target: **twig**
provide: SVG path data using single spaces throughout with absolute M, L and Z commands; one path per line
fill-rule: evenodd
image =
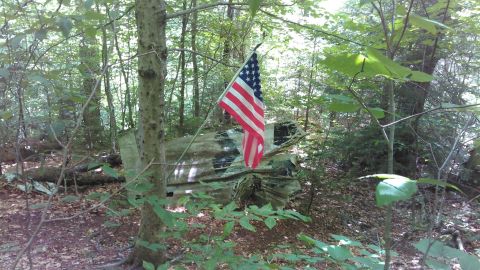
M 306 25 L 296 22 L 285 19 L 274 14 L 264 10 L 260 8 L 259 11 L 271 17 L 286 23 L 295 25 L 321 34 L 328 37 L 332 37 L 341 41 L 343 41 L 357 45 L 363 47 L 368 47 L 367 45 L 357 42 L 357 41 L 342 37 L 336 34 L 332 33 Z M 335 43 L 339 43 L 341 42 L 337 42 Z
M 239 66 L 235 65 L 231 65 L 220 60 L 218 60 L 205 54 L 201 53 L 197 51 L 194 51 L 190 49 L 183 48 L 171 48 L 168 50 L 172 51 L 176 51 L 183 52 L 181 51 L 188 52 L 189 52 L 193 54 L 199 55 L 208 59 L 214 62 L 218 63 L 227 67 L 239 68 Z
M 415 114 L 405 117 L 390 123 L 389 124 L 381 125 L 383 129 L 384 128 L 385 128 L 396 124 L 407 120 L 413 118 L 422 116 L 422 115 L 430 113 L 441 110 L 446 111 L 458 109 L 461 109 L 473 107 L 480 106 L 480 103 L 476 103 L 478 104 L 473 104 L 457 106 L 447 107 L 442 107 L 442 106 L 425 111 Z

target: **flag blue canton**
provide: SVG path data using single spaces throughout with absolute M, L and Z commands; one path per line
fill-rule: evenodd
M 259 100 L 263 102 L 263 98 L 261 90 L 260 78 L 258 62 L 256 53 L 254 53 L 250 59 L 245 65 L 242 69 L 239 75 L 239 77 L 253 89 L 254 93 L 254 94 Z

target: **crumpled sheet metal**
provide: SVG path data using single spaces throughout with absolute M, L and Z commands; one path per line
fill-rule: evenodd
M 190 136 L 175 139 L 166 143 L 166 156 L 168 173 L 173 170 L 171 176 L 167 181 L 167 196 L 179 197 L 194 191 L 203 191 L 214 197 L 219 203 L 227 203 L 233 200 L 251 199 L 260 204 L 269 203 L 277 207 L 283 207 L 294 194 L 300 191 L 300 185 L 295 176 L 296 166 L 296 156 L 288 151 L 303 138 L 305 134 L 295 122 L 291 121 L 266 124 L 265 153 L 259 166 L 254 170 L 245 167 L 241 148 L 242 132 L 241 128 L 237 128 L 219 132 L 210 132 L 198 136 L 180 162 L 175 165 L 178 158 L 191 141 Z M 136 166 L 131 164 L 125 166 L 131 168 Z M 120 149 L 124 143 L 121 139 Z

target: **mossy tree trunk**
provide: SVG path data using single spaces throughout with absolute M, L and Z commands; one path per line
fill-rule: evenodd
M 138 35 L 138 84 L 140 117 L 141 121 L 139 131 L 143 137 L 140 142 L 142 164 L 146 167 L 152 159 L 158 164 L 165 164 L 164 133 L 164 89 L 166 73 L 166 62 L 167 56 L 165 28 L 166 24 L 166 9 L 164 1 L 148 0 L 136 0 L 136 19 Z M 146 202 L 142 208 L 141 221 L 137 243 L 132 254 L 134 260 L 137 264 L 146 261 L 158 265 L 165 261 L 165 255 L 163 251 L 149 249 L 138 243 L 145 241 L 149 243 L 163 243 L 162 234 L 165 227 L 160 218 L 156 215 L 152 204 Z M 156 196 L 160 199 L 165 197 L 166 186 L 165 179 L 165 165 L 152 165 L 147 171 L 146 180 L 153 184 L 153 188 L 145 196 Z

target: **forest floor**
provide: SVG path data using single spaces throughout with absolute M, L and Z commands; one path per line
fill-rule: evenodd
M 120 188 L 120 184 L 109 184 L 100 186 L 93 186 L 78 193 L 56 196 L 48 213 L 48 218 L 67 218 L 45 223 L 38 233 L 27 254 L 18 263 L 18 269 L 29 269 L 29 265 L 33 265 L 32 269 L 91 269 L 127 257 L 139 226 L 139 213 L 135 210 L 127 216 L 110 218 L 106 207 L 86 211 L 97 202 L 88 199 L 87 195 L 93 192 L 112 192 Z M 322 181 L 316 188 L 308 215 L 313 219 L 307 223 L 291 220 L 281 220 L 271 231 L 262 224 L 255 224 L 258 232 L 250 232 L 237 225 L 229 239 L 236 243 L 236 253 L 247 257 L 257 253 L 265 258 L 277 251 L 289 252 L 288 245 L 297 246 L 305 246 L 296 239 L 300 232 L 322 241 L 332 243 L 331 234 L 344 235 L 366 244 L 381 245 L 384 217 L 384 210 L 375 206 L 375 182 L 355 179 L 339 180 L 338 176 L 339 172 L 333 171 L 328 179 Z M 0 180 L 0 269 L 9 269 L 14 262 L 17 254 L 25 245 L 41 218 L 42 207 L 49 196 L 33 192 L 28 195 L 11 184 Z M 466 252 L 479 256 L 480 248 L 480 207 L 479 203 L 452 192 L 447 192 L 444 210 L 445 218 L 441 228 L 434 230 L 435 237 L 450 239 L 452 230 L 459 232 Z M 391 269 L 420 269 L 419 262 L 421 255 L 413 248 L 413 243 L 426 236 L 426 230 L 420 226 L 412 226 L 412 203 L 399 203 L 394 209 L 393 225 L 394 249 L 399 255 L 394 258 Z M 195 222 L 208 224 L 206 233 L 222 234 L 224 221 L 215 221 L 207 213 L 196 218 Z M 288 207 L 304 213 L 309 204 L 311 193 L 310 186 L 305 186 L 304 192 Z M 312 266 L 319 269 L 331 269 L 332 265 L 317 263 Z M 432 195 L 432 191 L 427 189 L 421 192 L 427 197 Z M 422 214 L 421 207 L 416 203 L 417 213 Z M 74 218 L 68 218 L 79 212 L 84 213 Z M 128 269 L 125 267 L 112 267 L 111 269 Z M 179 248 L 172 252 L 180 252 Z

